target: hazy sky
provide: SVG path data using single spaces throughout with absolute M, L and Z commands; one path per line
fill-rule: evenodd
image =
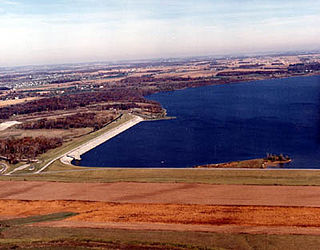
M 320 49 L 320 0 L 314 0 L 208 0 L 0 0 L 0 66 L 35 64 L 49 64 L 69 62 L 80 62 L 125 59 L 137 59 L 163 57 L 188 56 L 271 51 Z

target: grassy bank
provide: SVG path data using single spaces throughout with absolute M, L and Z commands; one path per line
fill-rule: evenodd
M 0 244 L 2 249 L 22 248 L 32 247 L 37 248 L 64 249 L 85 249 L 89 248 L 128 249 L 237 249 L 241 250 L 252 249 L 311 249 L 319 249 L 320 237 L 308 235 L 261 235 L 212 233 L 198 232 L 182 232 L 160 231 L 131 230 L 111 229 L 70 228 L 59 228 L 37 227 L 19 226 L 21 227 L 12 227 L 4 231 L 2 239 L 0 239 Z
M 0 220 L 0 232 L 8 228 L 9 227 L 22 225 L 35 223 L 42 222 L 53 221 L 58 220 L 62 220 L 71 216 L 77 215 L 77 213 L 69 212 L 58 212 L 60 213 L 56 213 L 43 215 L 32 216 L 6 220 Z
M 53 165 L 49 167 L 48 171 L 40 174 L 32 175 L 0 176 L 0 180 L 22 180 L 45 181 L 76 182 L 160 182 L 164 183 L 168 182 L 193 183 L 222 184 L 239 184 L 262 185 L 320 185 L 320 170 L 239 170 L 224 170 L 202 169 L 126 169 L 96 168 L 66 167 L 60 161 L 56 161 Z
M 59 157 L 77 147 L 101 135 L 122 124 L 126 122 L 132 118 L 132 116 L 128 114 L 124 114 L 121 118 L 111 123 L 105 127 L 99 130 L 83 136 L 76 138 L 75 138 L 71 141 L 65 143 L 60 147 L 50 150 L 39 157 L 39 163 L 35 163 L 31 165 L 35 166 L 34 171 L 36 171 L 40 169 L 51 161 Z M 15 172 L 17 173 L 30 173 L 30 171 L 28 170 L 24 170 L 20 171 Z

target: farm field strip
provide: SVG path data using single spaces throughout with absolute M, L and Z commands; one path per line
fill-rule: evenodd
M 9 221 L 25 222 L 29 220 L 24 218 L 30 216 L 30 222 L 33 222 L 32 216 L 38 216 L 38 222 L 34 220 L 33 226 L 50 227 L 78 227 L 101 228 L 113 228 L 149 230 L 194 231 L 202 231 L 232 233 L 246 232 L 257 233 L 273 233 L 277 234 L 286 233 L 290 234 L 294 233 L 313 234 L 320 235 L 320 208 L 302 207 L 256 206 L 190 205 L 192 204 L 155 204 L 129 203 L 123 204 L 119 203 L 97 202 L 73 201 L 34 201 L 12 200 L 0 200 L 1 209 L 0 217 L 14 217 L 21 218 Z M 42 219 L 38 215 L 46 216 L 48 214 L 49 219 L 51 215 L 58 214 L 65 214 L 70 213 L 74 215 L 57 221 L 40 222 L 45 219 Z
M 129 182 L 107 183 L 64 183 L 60 182 L 20 181 L 0 181 L 0 199 L 29 200 L 29 201 L 40 200 L 69 200 L 90 201 L 113 202 L 125 203 L 184 204 L 215 205 L 221 205 L 282 206 L 287 206 L 320 207 L 320 200 L 319 196 L 320 186 L 266 186 L 244 185 L 221 185 L 176 183 L 139 183 Z

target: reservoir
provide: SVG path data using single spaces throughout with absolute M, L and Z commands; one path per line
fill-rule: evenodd
M 289 155 L 293 161 L 284 167 L 291 168 L 320 168 L 320 76 L 311 76 L 257 81 L 193 88 L 169 92 L 157 93 L 146 98 L 158 101 L 167 110 L 168 116 L 173 116 L 177 119 L 142 122 L 81 156 L 80 166 L 105 167 L 174 167 L 178 168 L 199 165 L 257 158 L 263 158 L 268 153 Z

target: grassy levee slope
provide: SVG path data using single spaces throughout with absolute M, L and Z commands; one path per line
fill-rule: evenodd
M 41 222 L 51 221 L 58 220 L 62 220 L 71 216 L 73 216 L 77 215 L 77 213 L 69 212 L 58 212 L 60 213 L 55 213 L 43 215 L 32 216 L 19 218 L 6 220 L 0 220 L 0 231 L 11 226 L 16 226 L 21 225 L 34 223 Z
M 38 170 L 54 159 L 61 156 L 66 153 L 79 146 L 101 135 L 110 130 L 131 119 L 133 117 L 132 116 L 128 114 L 124 114 L 120 119 L 115 121 L 103 128 L 99 130 L 78 138 L 76 138 L 69 142 L 64 143 L 62 146 L 55 149 L 50 150 L 39 157 L 40 163 L 37 163 L 33 164 L 35 167 L 35 171 Z M 26 170 L 20 170 L 22 171 L 17 171 L 16 174 L 23 173 L 30 173 L 30 171 Z M 65 166 L 69 169 L 73 169 L 78 167 L 72 166 Z
M 0 180 L 20 180 L 74 182 L 97 182 L 101 183 L 120 182 L 142 182 L 165 183 L 195 183 L 218 184 L 237 184 L 260 185 L 320 185 L 320 170 L 235 170 L 192 169 L 131 169 L 109 168 L 91 168 L 73 167 L 66 166 L 59 161 L 55 161 L 44 173 L 32 175 L 29 174 L 12 176 L 0 176 Z

